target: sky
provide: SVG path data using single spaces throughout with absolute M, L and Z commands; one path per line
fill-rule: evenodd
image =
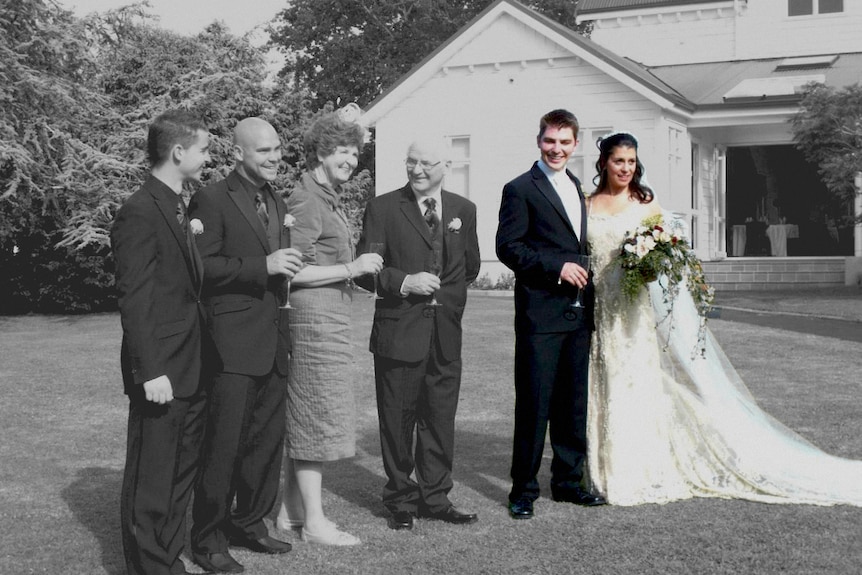
M 270 21 L 276 13 L 287 5 L 288 0 L 149 0 L 150 13 L 160 17 L 159 25 L 163 28 L 189 35 L 199 32 L 207 25 L 216 20 L 224 21 L 233 34 L 242 34 L 249 31 L 256 26 Z M 134 3 L 134 0 L 60 0 L 59 3 L 66 8 L 74 11 L 76 15 L 83 16 L 92 12 L 100 12 Z

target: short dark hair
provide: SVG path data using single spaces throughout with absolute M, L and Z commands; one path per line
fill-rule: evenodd
M 579 129 L 579 124 L 577 119 L 574 114 L 564 109 L 555 109 L 540 118 L 538 138 L 542 137 L 547 127 L 564 128 L 571 128 L 574 136 L 577 140 Z
M 594 184 L 598 178 L 597 190 L 600 191 L 607 186 L 607 173 L 606 168 L 607 162 L 614 148 L 619 147 L 626 147 L 633 148 L 637 153 L 638 145 L 637 139 L 632 134 L 625 132 L 617 132 L 603 138 L 599 138 L 596 143 L 600 153 L 596 166 L 597 175 L 593 179 Z M 654 197 L 654 191 L 642 181 L 645 169 L 639 158 L 636 156 L 636 168 L 629 185 L 630 191 L 641 203 L 650 203 Z
M 207 128 L 200 117 L 189 111 L 180 109 L 166 111 L 155 118 L 149 127 L 147 142 L 147 154 L 151 166 L 159 165 L 167 160 L 173 147 L 178 144 L 184 147 L 189 147 L 195 142 L 199 131 L 207 132 Z
M 361 125 L 341 119 L 336 111 L 323 115 L 314 121 L 304 134 L 303 144 L 306 157 L 307 169 L 314 169 L 321 163 L 317 156 L 326 157 L 333 153 L 338 146 L 355 146 L 361 152 L 364 144 L 365 136 L 365 130 Z

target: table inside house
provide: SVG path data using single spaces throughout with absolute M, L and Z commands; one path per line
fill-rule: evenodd
M 770 241 L 771 247 L 771 256 L 787 257 L 787 238 L 799 238 L 798 225 L 792 224 L 774 224 L 767 227 L 766 233 Z

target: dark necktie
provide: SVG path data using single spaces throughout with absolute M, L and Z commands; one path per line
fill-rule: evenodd
M 424 218 L 428 226 L 432 236 L 436 235 L 439 224 L 439 219 L 436 213 L 436 200 L 430 197 L 423 200 L 423 203 L 426 207 L 424 214 Z
M 188 224 L 185 212 L 185 207 L 182 198 L 179 198 L 177 205 L 176 212 L 177 221 L 181 226 L 184 232 L 188 229 Z
M 193 245 L 194 245 L 194 240 L 187 216 L 185 204 L 182 198 L 179 198 L 176 211 L 176 217 L 184 232 L 189 259 L 192 264 L 191 267 L 195 277 L 195 281 L 198 282 L 198 272 L 195 261 Z
M 255 205 L 258 216 L 263 224 L 265 229 L 268 227 L 269 221 L 268 211 L 267 207 L 267 203 L 262 191 L 258 191 L 255 195 Z

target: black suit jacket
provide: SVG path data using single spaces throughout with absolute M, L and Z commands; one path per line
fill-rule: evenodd
M 558 278 L 565 262 L 587 263 L 583 256 L 587 254 L 586 235 L 587 216 L 584 197 L 578 180 L 571 173 L 566 172 L 575 184 L 580 198 L 582 225 L 576 236 L 562 203 L 552 184 L 535 162 L 530 170 L 506 184 L 503 189 L 496 240 L 496 249 L 499 259 L 516 274 L 515 292 L 516 330 L 529 333 L 548 333 L 572 331 L 585 325 L 592 327 L 593 292 L 591 282 L 585 290 L 582 300 L 587 309 L 586 313 L 573 316 L 565 314 L 579 291 L 566 282 L 560 283 Z
M 195 281 L 204 273 L 201 262 L 193 241 L 190 253 L 183 229 L 177 218 L 178 195 L 162 182 L 151 175 L 139 190 L 132 194 L 117 213 L 111 232 L 111 242 L 116 264 L 115 280 L 119 293 L 119 306 L 123 331 L 121 363 L 126 393 L 132 394 L 142 383 L 166 374 L 173 386 L 173 396 L 180 398 L 188 397 L 199 391 L 202 345 L 202 310 L 200 306 L 200 283 Z
M 205 187 L 194 195 L 190 204 L 190 217 L 201 220 L 204 230 L 196 239 L 205 270 L 204 292 L 209 328 L 222 360 L 224 372 L 255 376 L 270 374 L 276 361 L 279 372 L 286 376 L 289 356 L 289 332 L 286 311 L 279 309 L 279 295 L 285 277 L 267 275 L 266 257 L 271 251 L 264 227 L 257 215 L 253 201 L 243 184 L 242 177 L 235 170 L 225 179 Z M 276 213 L 269 216 L 278 222 L 280 248 L 289 245 L 288 230 L 283 225 L 286 208 L 282 199 L 274 194 Z
M 481 263 L 476 228 L 476 206 L 467 199 L 444 190 L 441 194 L 442 212 L 440 230 L 443 234 L 444 264 L 441 274 L 441 287 L 435 296 L 441 305 L 431 314 L 425 307 L 431 296 L 410 295 L 404 298 L 399 293 L 406 275 L 426 271 L 426 263 L 433 255 L 431 234 L 423 218 L 411 187 L 406 187 L 374 198 L 368 204 L 365 211 L 363 231 L 357 253 L 366 253 L 371 242 L 385 243 L 384 267 L 379 274 L 378 293 L 384 298 L 377 301 L 370 343 L 370 352 L 383 357 L 408 362 L 419 361 L 429 354 L 435 324 L 443 357 L 450 361 L 461 357 L 461 324 L 467 293 L 467 285 L 477 277 Z M 358 283 L 368 289 L 372 288 L 371 277 L 357 278 Z

